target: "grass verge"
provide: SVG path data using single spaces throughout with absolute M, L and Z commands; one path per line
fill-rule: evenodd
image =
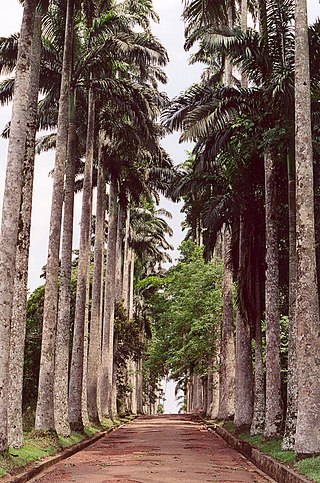
M 40 460 L 46 457 L 53 456 L 74 445 L 102 431 L 106 431 L 112 427 L 117 426 L 132 419 L 132 415 L 127 417 L 121 417 L 113 422 L 111 419 L 104 419 L 100 426 L 94 424 L 84 428 L 84 433 L 72 432 L 69 437 L 63 437 L 51 432 L 38 432 L 31 430 L 25 432 L 25 443 L 23 448 L 19 449 L 10 448 L 8 452 L 0 453 L 0 478 L 8 473 L 15 473 L 19 468 L 23 468 L 31 462 Z
M 227 421 L 213 420 L 214 423 L 222 427 L 239 439 L 247 442 L 259 449 L 262 453 L 266 454 L 296 470 L 310 479 L 317 483 L 320 483 L 320 457 L 312 458 L 308 458 L 298 462 L 296 460 L 295 451 L 285 451 L 281 449 L 282 438 L 272 438 L 266 439 L 261 435 L 251 436 L 248 431 L 239 431 L 232 421 Z

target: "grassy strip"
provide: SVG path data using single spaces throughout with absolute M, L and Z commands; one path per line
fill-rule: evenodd
M 102 431 L 105 431 L 124 422 L 130 421 L 133 416 L 127 416 L 114 421 L 110 419 L 106 419 L 102 421 L 101 426 L 93 425 L 85 427 L 84 433 L 72 432 L 69 437 L 62 437 L 50 432 L 43 432 L 29 431 L 25 433 L 25 443 L 23 448 L 19 449 L 14 449 L 10 448 L 8 452 L 0 453 L 0 478 L 6 474 L 23 467 L 34 461 L 40 460 L 46 457 L 56 455 L 65 449 L 74 445 Z
M 320 483 L 320 457 L 312 458 L 308 458 L 298 462 L 297 463 L 294 451 L 285 451 L 281 449 L 282 438 L 272 438 L 266 439 L 261 435 L 251 436 L 249 432 L 245 431 L 239 431 L 232 421 L 216 421 L 215 419 L 214 423 L 222 427 L 239 439 L 247 442 L 259 449 L 262 453 L 266 454 L 283 463 L 288 464 L 293 469 L 297 469 L 302 474 L 317 483 Z

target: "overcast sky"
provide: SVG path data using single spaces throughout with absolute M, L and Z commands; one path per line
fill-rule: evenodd
M 164 88 L 168 93 L 170 97 L 177 95 L 187 87 L 198 80 L 201 72 L 200 66 L 188 66 L 188 54 L 184 52 L 183 45 L 184 40 L 183 33 L 183 25 L 180 19 L 182 11 L 182 0 L 154 0 L 155 7 L 161 18 L 160 24 L 154 26 L 154 33 L 162 42 L 169 52 L 170 63 L 166 70 L 170 81 Z M 50 205 L 51 199 L 52 179 L 48 177 L 48 173 L 52 170 L 54 161 L 54 153 L 49 153 L 37 157 L 36 161 L 34 195 L 29 274 L 29 287 L 31 291 L 43 282 L 39 278 L 41 267 L 46 263 L 48 238 Z M 0 22 L 0 36 L 6 36 L 20 29 L 21 17 L 21 6 L 17 0 L 2 0 Z M 162 143 L 170 154 L 175 164 L 179 164 L 185 160 L 185 150 L 190 148 L 190 145 L 178 145 L 178 135 L 170 135 Z M 179 206 L 164 200 L 163 205 L 173 213 L 175 219 L 170 222 L 176 233 L 171 241 L 177 247 L 184 236 L 180 229 L 180 224 L 183 218 Z M 7 149 L 7 142 L 0 138 L 0 202 L 2 207 L 2 198 L 4 183 Z M 75 209 L 75 239 L 74 246 L 78 247 L 80 210 L 81 206 L 81 195 L 77 195 Z M 0 132 L 10 118 L 10 106 L 0 107 Z M 312 20 L 320 14 L 319 0 L 309 0 L 309 16 Z M 177 257 L 177 250 L 173 254 L 173 258 Z

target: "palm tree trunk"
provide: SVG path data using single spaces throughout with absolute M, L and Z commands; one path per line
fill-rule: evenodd
M 263 356 L 262 335 L 261 318 L 262 320 L 261 303 L 261 296 L 258 260 L 256 262 L 255 286 L 256 306 L 255 335 L 255 362 L 254 385 L 254 400 L 253 417 L 250 432 L 251 435 L 263 434 L 265 422 L 265 382 L 264 373 Z
M 234 421 L 236 426 L 239 427 L 245 426 L 247 427 L 251 425 L 253 413 L 253 376 L 252 361 L 251 338 L 251 333 L 250 326 L 241 313 L 240 308 L 237 308 L 236 319 L 236 355 L 235 378 L 235 416 Z M 239 235 L 239 271 L 241 272 L 242 263 L 244 237 L 243 228 L 243 220 L 240 218 Z
M 217 367 L 218 363 L 218 356 L 216 356 L 214 360 L 212 379 L 212 402 L 210 410 L 210 417 L 215 420 L 218 416 L 219 406 L 219 394 L 220 390 L 219 385 L 219 372 Z
M 289 217 L 289 322 L 288 345 L 288 362 L 287 385 L 287 408 L 284 438 L 282 444 L 282 450 L 294 450 L 297 413 L 297 388 L 296 333 L 295 308 L 296 300 L 296 217 L 295 194 L 294 155 L 288 154 L 288 195 Z
M 228 258 L 231 244 L 230 235 L 225 228 L 224 237 L 224 264 L 223 287 L 223 319 L 221 340 L 220 363 L 220 370 L 219 379 L 220 383 L 219 404 L 218 419 L 230 419 L 234 414 L 234 407 L 235 359 L 234 325 L 233 318 L 232 287 L 232 272 Z
M 129 303 L 129 320 L 133 319 L 134 313 L 134 279 L 135 259 L 135 255 L 134 251 L 131 247 L 129 250 L 130 256 L 130 264 L 129 287 L 129 293 L 128 297 Z M 129 362 L 129 371 L 131 384 L 132 388 L 131 399 L 131 405 L 130 410 L 132 414 L 137 414 L 137 382 L 136 378 L 137 372 L 137 363 L 132 358 Z
M 98 170 L 96 215 L 94 255 L 94 272 L 93 277 L 92 302 L 88 363 L 87 395 L 89 420 L 95 422 L 99 422 L 98 399 L 98 373 L 100 364 L 101 344 L 102 297 L 103 289 L 103 269 L 104 257 L 105 235 L 105 220 L 106 202 L 105 183 L 106 183 L 102 152 L 102 135 L 100 132 L 99 141 Z
M 115 292 L 116 249 L 117 231 L 117 192 L 116 179 L 112 176 L 110 181 L 109 204 L 109 221 L 107 251 L 106 272 L 105 297 L 104 315 L 103 326 L 102 351 L 101 378 L 101 407 L 102 415 L 111 418 L 113 369 L 114 324 Z
M 14 285 L 17 239 L 23 179 L 23 168 L 25 147 L 27 128 L 30 75 L 31 46 L 34 27 L 34 19 L 37 0 L 25 0 L 15 75 L 15 87 L 8 152 L 5 186 L 3 201 L 2 217 L 0 241 L 0 365 L 0 451 L 7 449 L 7 420 L 10 334 Z
M 19 448 L 23 446 L 24 440 L 22 422 L 22 400 L 23 378 L 24 352 L 26 325 L 26 308 L 28 288 L 28 270 L 30 239 L 33 183 L 34 175 L 35 147 L 35 141 L 37 126 L 37 112 L 41 50 L 41 27 L 42 15 L 38 11 L 35 16 L 32 49 L 27 130 L 23 176 L 23 182 L 18 239 L 16 258 L 16 271 L 14 283 L 14 293 L 12 313 L 9 370 L 8 438 L 10 447 Z
M 119 207 L 118 223 L 117 238 L 117 250 L 116 273 L 116 300 L 119 301 L 121 300 L 123 293 L 123 265 L 124 259 L 123 261 L 124 256 L 123 243 L 125 224 L 126 218 L 126 213 L 120 200 Z
M 117 369 L 118 371 L 117 363 L 114 356 L 113 365 L 112 386 L 111 405 L 111 409 L 112 417 L 114 418 L 118 415 L 117 400 L 117 394 L 118 396 L 117 389 Z M 115 333 L 114 338 L 114 354 L 116 354 L 118 349 L 118 338 Z
M 125 228 L 124 247 L 124 257 L 123 278 L 123 282 L 122 284 L 124 305 L 127 310 L 127 315 L 129 312 L 129 298 L 128 300 L 129 292 L 130 266 L 130 252 L 129 248 L 130 226 L 130 209 L 128 206 L 126 214 Z
M 278 233 L 277 220 L 277 203 L 276 188 L 277 184 L 276 175 L 276 162 L 274 156 L 269 152 L 264 154 L 265 174 L 265 195 L 266 237 L 266 346 L 266 416 L 264 433 L 265 437 L 272 437 L 281 434 L 283 420 L 281 390 L 280 339 L 279 289 Z
M 35 426 L 37 430 L 49 430 L 54 429 L 54 400 L 53 396 L 54 376 L 54 363 L 57 310 L 58 288 L 59 256 L 64 186 L 65 162 L 67 155 L 67 145 L 69 110 L 69 99 L 72 65 L 73 41 L 74 7 L 74 0 L 68 0 L 65 31 L 65 36 L 59 106 L 55 161 L 49 235 L 48 255 L 46 271 L 46 282 L 43 323 L 39 382 Z
M 56 350 L 54 381 L 54 419 L 56 432 L 66 437 L 70 435 L 70 428 L 68 416 L 68 386 L 69 364 L 70 322 L 71 284 L 72 258 L 73 225 L 74 207 L 75 165 L 76 147 L 77 139 L 75 122 L 71 121 L 69 124 L 68 141 L 68 153 L 66 165 L 65 193 L 64 200 L 63 230 L 61 252 L 60 284 L 59 303 L 55 352 Z
M 241 30 L 244 32 L 248 31 L 247 30 L 248 16 L 248 0 L 241 0 Z M 241 75 L 241 87 L 243 88 L 247 88 L 248 86 L 248 79 L 246 75 L 242 72 Z
M 296 176 L 297 187 L 296 192 L 297 219 L 296 224 L 297 248 L 297 286 L 296 309 L 296 332 L 298 380 L 298 409 L 295 448 L 297 455 L 320 454 L 320 394 L 319 387 L 320 373 L 319 350 L 320 345 L 318 292 L 316 270 L 314 215 L 313 171 L 313 160 L 311 122 L 309 56 L 307 13 L 307 5 L 306 0 L 296 0 L 295 19 L 296 36 L 295 49 L 295 126 L 296 135 L 295 142 Z
M 211 418 L 211 413 L 213 401 L 213 371 L 214 373 L 213 365 L 213 361 L 211 361 L 208 370 L 207 380 L 206 397 L 206 414 L 205 414 L 207 418 Z
M 90 295 L 91 275 L 90 271 L 91 261 L 91 247 L 89 247 L 88 256 L 88 266 L 86 294 L 85 314 L 84 321 L 84 332 L 83 355 L 82 385 L 81 409 L 82 415 L 82 422 L 84 427 L 89 426 L 90 424 L 88 410 L 87 386 L 88 366 L 88 357 L 89 335 L 90 311 Z M 91 198 L 91 206 L 92 204 L 92 196 Z
M 86 157 L 82 201 L 82 206 L 80 232 L 80 241 L 78 271 L 74 326 L 69 387 L 69 419 L 72 430 L 83 430 L 82 409 L 82 390 L 83 368 L 84 344 L 84 332 L 87 292 L 89 264 L 89 258 L 91 238 L 91 221 L 92 205 L 91 201 L 92 191 L 92 176 L 93 166 L 94 144 L 95 108 L 95 100 L 93 89 L 90 87 L 88 99 L 88 119 L 86 149 Z

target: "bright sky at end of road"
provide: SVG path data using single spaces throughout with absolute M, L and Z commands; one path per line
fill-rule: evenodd
M 154 0 L 155 9 L 159 13 L 161 20 L 160 25 L 154 25 L 153 31 L 168 50 L 170 63 L 166 69 L 169 80 L 168 84 L 162 88 L 167 91 L 170 97 L 175 96 L 193 83 L 199 80 L 201 69 L 199 65 L 188 66 L 188 58 L 189 54 L 185 52 L 183 46 L 184 42 L 183 25 L 181 18 L 183 5 L 181 0 Z M 52 183 L 52 179 L 48 176 L 53 167 L 55 153 L 51 152 L 36 157 L 34 196 L 29 274 L 29 287 L 31 291 L 44 281 L 39 278 L 42 266 L 46 263 Z M 1 5 L 0 28 L 0 36 L 6 36 L 20 30 L 22 6 L 17 0 L 4 0 Z M 178 143 L 179 134 L 173 134 L 163 140 L 163 144 L 171 156 L 175 164 L 181 164 L 186 159 L 185 150 L 190 149 L 191 145 L 182 145 Z M 174 219 L 170 221 L 175 233 L 171 243 L 177 248 L 184 236 L 180 227 L 183 217 L 180 211 L 181 205 L 174 204 L 166 200 L 162 200 L 162 205 L 173 213 Z M 0 139 L 0 206 L 2 206 L 2 200 L 6 166 L 7 144 L 6 140 Z M 78 246 L 79 232 L 79 224 L 81 205 L 81 195 L 76 195 L 74 228 L 75 232 L 74 248 Z M 11 107 L 5 106 L 0 108 L 0 132 L 10 119 Z M 308 0 L 310 20 L 314 20 L 320 13 L 319 0 Z M 173 258 L 177 257 L 177 250 L 174 251 Z

